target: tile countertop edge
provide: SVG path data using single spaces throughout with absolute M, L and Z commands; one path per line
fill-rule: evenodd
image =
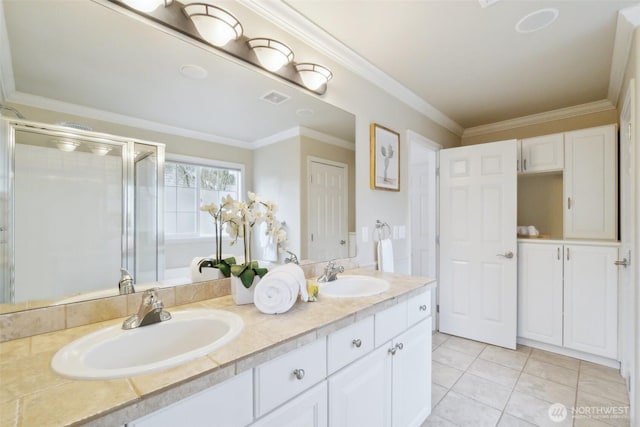
M 197 367 L 186 374 L 178 373 L 178 378 L 156 387 L 147 386 L 148 390 L 136 383 L 136 377 L 125 378 L 138 397 L 113 405 L 106 404 L 90 415 L 69 416 L 64 425 L 103 426 L 122 425 L 204 390 L 289 351 L 323 337 L 360 319 L 372 315 L 389 307 L 407 300 L 413 296 L 436 286 L 435 279 L 391 273 L 383 273 L 372 270 L 354 269 L 345 273 L 369 275 L 386 279 L 392 284 L 390 290 L 380 295 L 359 299 L 340 299 L 340 302 L 323 300 L 308 304 L 321 312 L 330 311 L 336 306 L 341 306 L 341 310 L 335 310 L 334 314 L 328 313 L 314 325 L 306 329 L 295 330 L 289 335 L 273 340 L 257 350 L 249 351 L 239 357 L 218 361 L 215 352 L 197 360 L 209 362 L 209 366 L 201 369 Z M 178 310 L 213 305 L 211 308 L 233 311 L 252 306 L 235 306 L 228 296 L 172 308 Z M 298 307 L 299 311 L 294 313 L 288 319 L 283 315 L 274 316 L 258 313 L 260 322 L 272 320 L 278 322 L 285 322 L 297 319 L 305 315 L 306 304 L 298 302 L 294 308 Z M 45 411 L 50 410 L 46 402 L 42 402 L 41 410 Z M 250 319 L 246 326 L 249 330 L 253 325 Z M 23 419 L 25 414 L 20 414 L 18 419 Z M 25 396 L 20 396 L 15 400 L 22 400 Z M 28 410 L 37 410 L 37 406 Z M 32 390 L 36 393 L 41 390 Z M 97 325 L 96 329 L 103 327 Z

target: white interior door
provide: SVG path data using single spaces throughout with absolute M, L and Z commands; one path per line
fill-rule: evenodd
M 437 153 L 442 147 L 414 133 L 410 132 L 408 136 L 410 157 L 409 164 L 409 190 L 411 261 L 411 274 L 426 277 L 437 278 L 437 246 L 436 242 L 437 228 Z M 432 312 L 436 313 L 437 287 L 432 291 Z M 432 329 L 437 329 L 437 316 L 432 317 Z
M 322 260 L 347 257 L 348 253 L 347 243 L 348 239 L 348 194 L 347 179 L 348 181 L 347 165 L 323 160 L 311 160 L 309 164 L 309 218 L 308 255 L 309 259 Z
M 636 87 L 632 79 L 624 102 L 620 119 L 620 244 L 619 257 L 624 263 L 618 270 L 619 290 L 619 353 L 621 361 L 621 373 L 628 381 L 632 381 L 630 385 L 631 397 L 636 393 L 638 385 L 633 381 L 635 369 L 634 362 L 635 358 L 640 356 L 635 354 L 639 331 L 637 324 L 638 308 L 634 306 L 637 291 L 633 286 L 637 269 L 632 258 L 638 249 L 635 239 L 636 234 L 635 223 L 636 214 L 635 209 L 635 198 L 637 182 L 634 178 L 636 173 L 635 154 L 635 135 L 633 123 L 635 104 L 634 92 Z
M 455 335 L 514 349 L 516 345 L 517 305 L 516 212 L 517 208 L 516 189 L 516 140 L 491 143 L 440 150 L 440 331 Z

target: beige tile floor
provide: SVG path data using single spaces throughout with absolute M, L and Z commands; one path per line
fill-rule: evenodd
M 436 332 L 433 336 L 432 403 L 433 412 L 421 427 L 434 426 L 572 426 L 581 427 L 610 426 L 629 426 L 629 398 L 624 381 L 617 370 L 565 356 L 523 346 L 514 351 Z M 568 410 L 563 420 L 562 406 L 556 405 L 560 410 L 554 419 L 549 415 L 550 406 L 561 403 Z

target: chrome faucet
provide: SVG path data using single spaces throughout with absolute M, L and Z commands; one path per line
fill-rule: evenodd
M 298 265 L 299 265 L 299 260 L 296 254 L 288 250 L 285 251 L 290 255 L 284 259 L 284 262 L 287 263 L 294 263 Z
M 335 260 L 330 260 L 324 269 L 324 274 L 320 276 L 317 280 L 317 282 L 326 282 L 335 281 L 337 278 L 337 274 L 344 272 L 344 266 L 336 266 Z
M 142 296 L 142 301 L 137 313 L 132 315 L 123 322 L 122 329 L 128 330 L 172 319 L 171 318 L 171 314 L 164 310 L 164 305 L 157 295 L 157 287 L 144 292 Z
M 133 283 L 133 279 L 126 269 L 121 268 L 121 278 L 118 284 L 119 292 L 120 295 L 130 294 L 135 293 L 135 289 Z

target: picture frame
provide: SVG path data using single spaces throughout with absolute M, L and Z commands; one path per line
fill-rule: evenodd
M 400 191 L 400 136 L 397 132 L 375 123 L 371 123 L 370 128 L 370 188 L 391 191 Z

